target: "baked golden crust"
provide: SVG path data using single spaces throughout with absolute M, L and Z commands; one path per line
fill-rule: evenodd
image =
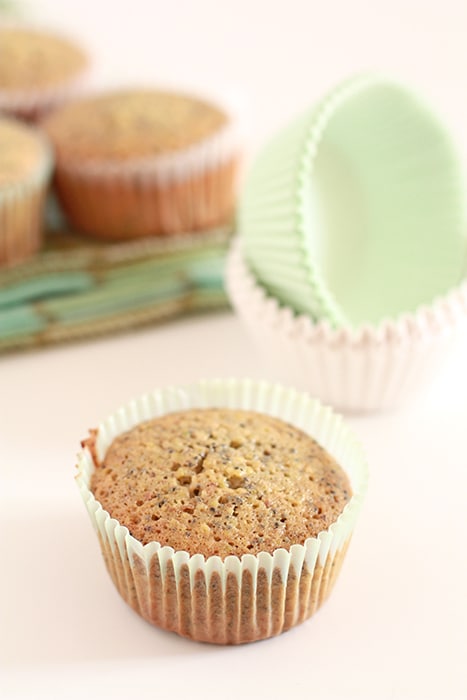
M 115 439 L 101 464 L 97 464 L 90 487 L 102 506 L 144 544 L 153 541 L 195 554 L 227 556 L 259 553 L 298 544 L 326 529 L 336 520 L 351 496 L 349 480 L 337 463 L 315 440 L 296 428 L 278 419 L 254 412 L 228 409 L 194 409 L 163 416 L 141 424 Z M 87 444 L 92 448 L 93 436 Z
M 92 162 L 110 163 L 148 158 L 188 147 L 212 135 L 227 123 L 227 117 L 220 109 L 199 99 L 174 93 L 148 90 L 130 90 L 111 93 L 70 103 L 55 112 L 44 121 L 44 127 L 54 144 L 58 160 L 73 164 Z
M 79 75 L 87 65 L 87 59 L 82 50 L 69 41 L 56 35 L 23 28 L 0 27 L 0 91 L 15 92 L 53 88 L 58 87 Z

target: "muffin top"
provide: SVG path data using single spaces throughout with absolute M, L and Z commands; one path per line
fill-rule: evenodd
M 220 556 L 252 554 L 298 544 L 326 529 L 336 520 L 351 496 L 351 488 L 347 476 L 333 458 L 310 436 L 281 420 L 255 412 L 229 409 L 192 409 L 167 415 L 140 424 L 115 439 L 108 450 L 102 463 L 98 463 L 92 477 L 91 490 L 107 512 L 128 528 L 131 534 L 144 544 L 155 541 L 189 553 Z M 86 443 L 93 450 L 93 437 Z
M 44 161 L 46 153 L 46 148 L 42 139 L 33 129 L 11 119 L 0 118 L 0 187 L 14 185 L 21 182 L 35 174 Z
M 80 74 L 87 64 L 86 56 L 80 49 L 68 40 L 52 34 L 21 28 L 6 28 L 0 28 L 0 91 L 24 91 L 57 87 Z
M 57 157 L 68 161 L 89 162 L 109 162 L 145 158 L 182 149 L 198 142 L 219 130 L 227 121 L 227 116 L 218 108 L 196 98 L 175 93 L 144 90 L 131 90 L 112 93 L 76 101 L 61 108 L 45 120 L 44 126 L 55 146 Z

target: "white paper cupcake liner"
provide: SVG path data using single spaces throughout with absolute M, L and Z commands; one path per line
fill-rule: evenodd
M 429 306 L 423 307 L 413 314 L 407 314 L 394 321 L 387 320 L 374 327 L 366 325 L 356 329 L 346 328 L 334 329 L 326 322 L 315 323 L 307 315 L 296 315 L 290 308 L 284 307 L 261 287 L 247 267 L 237 241 L 230 252 L 227 268 L 227 288 L 232 304 L 247 326 L 272 374 L 275 378 L 311 392 L 323 401 L 343 411 L 352 412 L 366 412 L 393 409 L 404 404 L 419 392 L 437 373 L 459 335 L 467 331 L 467 281 Z
M 12 265 L 24 261 L 36 253 L 41 248 L 43 228 L 43 217 L 45 202 L 45 198 L 51 176 L 53 164 L 52 152 L 48 144 L 38 131 L 36 136 L 42 140 L 42 159 L 34 173 L 28 177 L 22 182 L 4 186 L 0 190 L 0 267 Z
M 246 380 L 212 380 L 203 381 L 188 387 L 159 390 L 131 402 L 104 421 L 96 431 L 95 448 L 97 460 L 101 460 L 115 437 L 142 421 L 170 412 L 196 407 L 228 407 L 259 411 L 282 419 L 310 434 L 330 452 L 350 477 L 353 494 L 337 521 L 327 530 L 301 544 L 295 544 L 289 550 L 283 549 L 251 555 L 206 558 L 201 554 L 191 555 L 154 542 L 144 546 L 104 510 L 90 490 L 91 477 L 95 467 L 94 458 L 88 446 L 79 453 L 77 483 L 98 536 L 109 573 L 121 595 L 138 613 L 153 624 L 199 641 L 232 644 L 258 640 L 278 634 L 310 617 L 330 593 L 351 537 L 367 484 L 367 466 L 362 450 L 340 417 L 305 394 L 276 385 Z

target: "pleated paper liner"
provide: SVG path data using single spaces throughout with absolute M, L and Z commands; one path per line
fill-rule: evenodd
M 23 126 L 18 121 L 0 116 L 0 122 L 27 131 L 38 145 L 41 153 L 35 170 L 18 181 L 10 184 L 0 184 L 0 269 L 11 266 L 24 261 L 34 256 L 41 247 L 43 236 L 42 232 L 43 226 L 42 222 L 44 211 L 46 194 L 52 170 L 52 153 L 47 141 L 38 130 Z
M 260 283 L 286 305 L 317 320 L 326 319 L 334 326 L 371 324 L 409 312 L 445 293 L 460 281 L 466 255 L 464 174 L 456 148 L 445 128 L 429 108 L 408 89 L 381 76 L 362 76 L 343 84 L 274 137 L 259 154 L 247 179 L 240 205 L 239 222 L 245 259 Z
M 326 320 L 316 323 L 306 315 L 298 315 L 291 309 L 282 305 L 259 284 L 243 259 L 237 243 L 230 253 L 227 268 L 227 290 L 234 308 L 245 323 L 261 354 L 262 360 L 275 378 L 311 392 L 325 402 L 343 411 L 366 412 L 393 409 L 405 404 L 427 386 L 448 359 L 450 350 L 463 333 L 467 333 L 467 281 L 461 284 L 429 306 L 420 307 L 414 314 L 406 314 L 393 321 L 385 320 L 374 326 L 367 324 L 356 329 L 346 328 L 334 329 Z
M 331 453 L 348 475 L 353 489 L 353 496 L 336 522 L 327 530 L 301 544 L 297 543 L 290 548 L 252 555 L 206 558 L 200 553 L 193 555 L 153 542 L 144 546 L 103 509 L 90 490 L 90 482 L 94 467 L 93 457 L 87 446 L 79 453 L 77 482 L 100 543 L 107 569 L 120 594 L 132 608 L 148 621 L 158 626 L 196 640 L 224 644 L 234 644 L 258 640 L 278 634 L 310 617 L 327 598 L 333 586 L 353 532 L 367 484 L 367 467 L 363 451 L 340 417 L 305 394 L 273 384 L 233 379 L 203 381 L 187 387 L 157 390 L 129 403 L 103 422 L 98 428 L 95 443 L 97 459 L 102 460 L 113 439 L 138 423 L 169 412 L 195 407 L 228 407 L 259 411 L 282 419 L 310 434 Z
M 189 234 L 174 236 L 169 239 L 145 239 L 123 243 L 100 243 L 66 233 L 55 233 L 47 236 L 45 249 L 31 261 L 0 272 L 0 352 L 36 347 L 57 342 L 72 341 L 125 330 L 186 314 L 223 308 L 228 304 L 222 283 L 230 227 Z

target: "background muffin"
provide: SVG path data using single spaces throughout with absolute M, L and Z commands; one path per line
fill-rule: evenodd
M 42 236 L 42 221 L 45 196 L 51 172 L 52 162 L 50 150 L 44 138 L 39 132 L 12 119 L 0 118 L 0 266 L 19 262 L 31 256 L 40 248 Z
M 362 453 L 338 418 L 304 394 L 265 383 L 213 380 L 182 389 L 158 391 L 129 404 L 102 424 L 85 443 L 79 456 L 77 481 L 98 535 L 109 573 L 122 596 L 135 610 L 151 623 L 197 640 L 221 643 L 242 643 L 276 635 L 311 616 L 329 594 L 345 554 L 366 485 L 366 466 Z
M 238 157 L 238 138 L 236 126 L 222 109 L 194 97 L 151 90 L 129 90 L 106 94 L 74 102 L 55 112 L 43 124 L 54 146 L 57 160 L 56 185 L 61 203 L 72 225 L 79 231 L 105 238 L 120 239 L 194 231 L 229 221 L 233 211 Z
M 71 95 L 86 71 L 88 63 L 87 58 L 82 49 L 66 38 L 51 33 L 18 26 L 0 27 L 0 111 L 28 120 L 36 119 Z

